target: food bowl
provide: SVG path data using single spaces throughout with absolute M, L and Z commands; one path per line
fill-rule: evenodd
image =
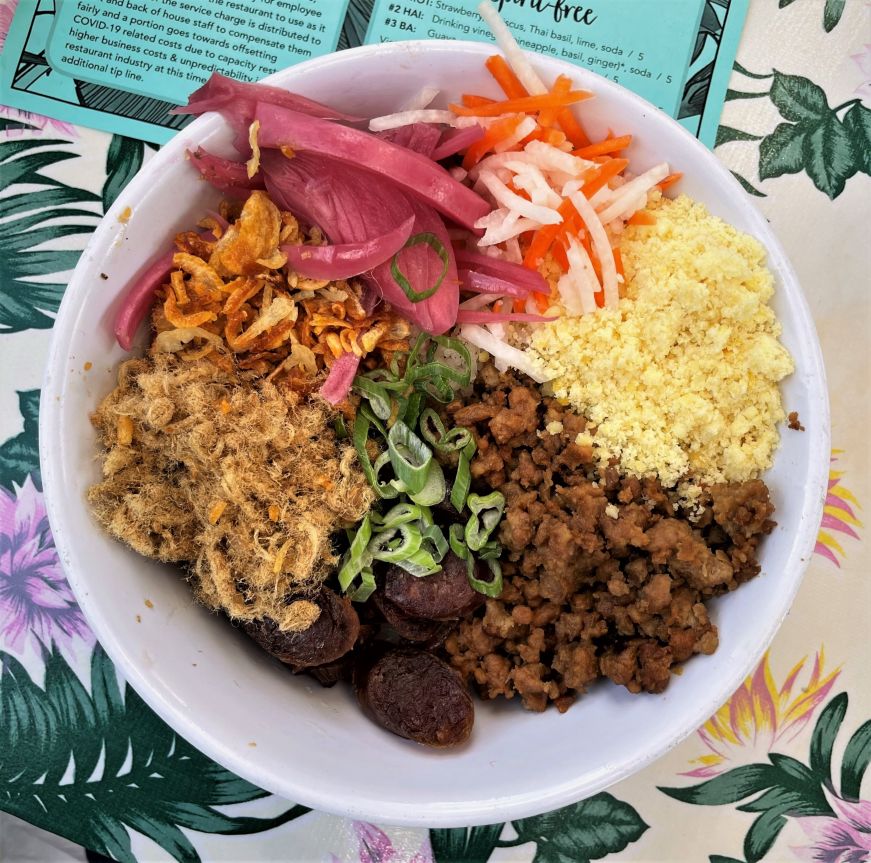
M 40 432 L 42 471 L 50 520 L 61 561 L 84 613 L 111 658 L 145 701 L 183 737 L 220 763 L 267 790 L 312 807 L 351 817 L 397 824 L 448 826 L 491 823 L 552 810 L 601 790 L 659 758 L 704 722 L 730 695 L 762 655 L 787 612 L 813 548 L 825 496 L 829 450 L 829 416 L 821 354 L 809 311 L 791 266 L 765 220 L 720 162 L 672 119 L 627 90 L 592 73 L 552 58 L 536 57 L 535 63 L 547 81 L 562 73 L 597 96 L 583 105 L 584 122 L 598 135 L 610 127 L 635 135 L 629 153 L 635 171 L 665 159 L 685 174 L 680 189 L 764 244 L 776 283 L 775 308 L 797 369 L 782 387 L 786 409 L 799 413 L 805 432 L 784 431 L 775 464 L 766 477 L 776 506 L 777 526 L 761 547 L 762 574 L 737 591 L 711 602 L 711 614 L 720 629 L 720 647 L 713 656 L 696 656 L 662 695 L 633 695 L 614 685 L 597 685 L 567 712 L 528 713 L 515 702 L 476 702 L 476 725 L 470 742 L 459 750 L 433 751 L 393 736 L 363 717 L 348 686 L 324 689 L 307 677 L 295 677 L 224 620 L 197 606 L 177 569 L 144 559 L 105 534 L 91 517 L 85 501 L 86 488 L 99 477 L 96 440 L 88 415 L 114 384 L 116 365 L 127 356 L 115 342 L 111 326 L 123 291 L 132 276 L 180 230 L 189 228 L 219 197 L 185 161 L 185 151 L 200 144 L 228 155 L 229 129 L 221 118 L 211 114 L 194 121 L 159 152 L 127 186 L 95 232 L 71 280 L 59 313 L 42 394 Z M 374 116 L 392 111 L 426 85 L 438 85 L 449 98 L 468 90 L 498 95 L 483 66 L 493 47 L 474 43 L 422 41 L 363 47 L 307 62 L 272 76 L 268 81 L 355 113 Z

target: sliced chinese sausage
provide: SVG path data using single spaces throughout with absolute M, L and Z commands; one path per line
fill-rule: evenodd
M 393 603 L 385 597 L 381 591 L 376 591 L 371 600 L 381 613 L 383 618 L 402 640 L 418 643 L 422 646 L 430 649 L 442 643 L 455 624 L 451 621 L 428 620 L 409 616 Z
M 442 568 L 440 572 L 424 577 L 416 577 L 397 566 L 391 566 L 384 574 L 384 596 L 404 613 L 411 617 L 435 620 L 444 620 L 462 617 L 482 602 L 482 596 L 471 588 L 468 580 L 466 563 L 450 551 L 441 563 Z
M 474 720 L 474 709 L 471 697 L 458 674 L 439 658 L 424 651 L 408 648 L 389 648 L 358 668 L 355 673 L 355 683 L 358 700 L 364 710 L 375 722 L 398 736 L 429 746 L 444 747 L 461 744 L 469 738 Z
M 321 610 L 317 620 L 306 630 L 299 632 L 282 632 L 271 618 L 242 622 L 242 629 L 265 650 L 283 662 L 298 668 L 328 664 L 343 656 L 353 647 L 359 633 L 360 625 L 358 616 L 349 599 L 340 597 L 332 590 L 324 589 L 315 599 Z

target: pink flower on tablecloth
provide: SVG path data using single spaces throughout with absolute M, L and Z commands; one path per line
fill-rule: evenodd
M 798 858 L 809 863 L 862 863 L 871 859 L 871 801 L 852 802 L 841 799 L 824 787 L 825 795 L 838 817 L 826 816 L 795 818 L 810 841 L 808 845 L 791 847 Z
M 21 488 L 15 485 L 13 491 L 0 487 L 0 648 L 21 652 L 28 638 L 37 637 L 46 645 L 51 641 L 68 642 L 75 637 L 91 641 L 93 637 L 63 575 L 48 523 L 42 495 L 28 476 Z
M 11 26 L 18 0 L 0 0 L 0 52 L 3 49 L 7 35 Z
M 867 43 L 863 45 L 863 50 L 856 54 L 850 55 L 852 59 L 858 67 L 863 77 L 863 82 L 853 91 L 859 96 L 861 100 L 867 104 L 871 104 L 871 44 Z
M 370 823 L 355 821 L 353 827 L 358 839 L 359 844 L 358 855 L 359 863 L 433 863 L 432 854 L 427 840 L 411 858 L 403 858 L 400 851 L 395 847 L 387 834 L 376 826 Z M 333 854 L 331 863 L 340 863 Z
M 21 137 L 26 134 L 33 137 L 38 137 L 59 134 L 65 137 L 74 139 L 78 137 L 76 129 L 74 125 L 38 114 L 6 106 L 0 106 L 0 116 L 26 125 L 33 128 L 11 128 L 4 130 L 3 134 L 8 138 Z
M 806 662 L 805 657 L 792 668 L 783 684 L 778 687 L 773 678 L 767 653 L 754 671 L 719 710 L 696 732 L 708 751 L 690 762 L 697 766 L 681 775 L 704 778 L 715 776 L 736 766 L 764 761 L 777 742 L 790 742 L 807 726 L 817 709 L 823 704 L 840 672 L 840 667 L 824 675 L 825 653 L 821 647 L 807 681 L 795 687 Z
M 862 528 L 863 524 L 857 517 L 856 510 L 861 509 L 859 502 L 849 489 L 840 484 L 845 471 L 830 470 L 827 494 L 824 507 L 824 512 L 814 552 L 825 557 L 840 568 L 838 555 L 845 556 L 846 552 L 832 532 L 840 533 L 857 540 L 861 538 L 854 528 Z M 834 464 L 842 450 L 834 449 L 830 461 Z
M 32 129 L 7 129 L 4 133 L 7 138 L 18 137 L 26 132 L 30 135 L 38 135 L 59 133 L 67 137 L 76 138 L 76 133 L 74 125 L 37 114 L 6 106 L 0 106 L 0 117 L 23 123 L 35 128 Z M 0 52 L 4 48 L 7 35 L 11 26 L 18 0 L 0 0 Z

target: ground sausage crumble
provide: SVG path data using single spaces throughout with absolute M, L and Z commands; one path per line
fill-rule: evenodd
M 519 696 L 525 708 L 541 711 L 552 701 L 563 712 L 598 678 L 607 678 L 633 692 L 661 692 L 668 684 L 672 668 L 697 653 L 712 654 L 718 646 L 718 630 L 709 617 L 706 599 L 733 590 L 759 572 L 756 554 L 760 539 L 774 527 L 768 489 L 761 480 L 710 486 L 693 521 L 676 506 L 655 478 L 621 477 L 615 467 L 596 468 L 585 419 L 552 398 L 542 398 L 534 384 L 513 374 L 501 375 L 489 363 L 481 369 L 473 394 L 446 407 L 454 423 L 474 429 L 479 449 L 472 465 L 473 483 L 482 490 L 499 489 L 506 497 L 506 511 L 500 530 L 504 584 L 502 595 L 459 623 L 444 644 L 451 663 L 486 699 Z

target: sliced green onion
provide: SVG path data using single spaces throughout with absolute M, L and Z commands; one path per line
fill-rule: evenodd
M 425 399 L 424 393 L 415 390 L 408 398 L 404 410 L 400 412 L 399 416 L 410 428 L 414 428 L 418 423 L 421 412 Z
M 354 591 L 347 594 L 348 598 L 354 602 L 365 602 L 369 598 L 376 588 L 376 584 L 374 574 L 371 568 L 365 568 L 360 572 L 361 581 L 360 585 Z
M 431 515 L 428 508 L 406 502 L 401 502 L 396 504 L 382 516 L 376 513 L 371 513 L 371 519 L 377 530 L 388 530 L 402 524 L 418 521 L 431 522 Z
M 382 420 L 377 417 L 372 410 L 368 402 L 361 404 L 357 414 L 361 414 L 368 420 L 371 425 L 375 427 L 382 437 L 386 437 L 387 433 L 387 429 Z
M 395 527 L 375 534 L 368 544 L 366 550 L 372 559 L 392 563 L 400 563 L 416 554 L 421 547 L 423 537 L 418 526 L 413 524 L 401 524 Z
M 433 352 L 433 359 L 437 359 L 443 366 L 451 368 L 460 373 L 459 382 L 465 387 L 471 382 L 475 368 L 475 363 L 467 343 L 460 339 L 447 336 L 436 336 L 432 339 L 439 348 Z M 462 363 L 462 367 L 458 369 L 445 359 L 451 358 L 451 353 L 456 355 Z
M 470 441 L 474 444 L 474 438 L 471 431 L 467 427 L 459 426 L 447 431 L 439 415 L 431 408 L 425 408 L 420 417 L 420 432 L 422 437 L 432 446 L 440 452 L 447 453 L 462 450 L 468 445 Z
M 392 400 L 384 385 L 364 376 L 357 376 L 354 381 L 353 389 L 365 397 L 368 401 L 369 405 L 376 416 L 383 421 L 387 421 L 392 412 Z
M 423 539 L 423 543 L 422 547 L 429 550 L 428 546 L 432 546 L 433 557 L 439 562 L 443 559 L 449 548 L 449 543 L 440 527 L 434 524 L 430 524 L 424 528 L 421 532 Z
M 366 447 L 370 425 L 370 421 L 361 409 L 356 415 L 353 430 L 353 442 L 363 471 L 369 483 L 373 488 L 377 488 L 377 481 L 374 469 Z
M 415 554 L 395 564 L 416 577 L 425 577 L 437 573 L 443 569 L 439 563 L 430 552 L 424 549 L 420 549 Z
M 478 554 L 479 559 L 486 560 L 495 560 L 501 558 L 502 546 L 498 541 L 492 540 L 486 543 L 480 550 Z
M 372 525 L 368 514 L 360 524 L 343 559 L 343 563 L 338 574 L 339 583 L 342 590 L 347 592 L 351 584 L 360 573 L 371 564 L 371 557 L 367 553 L 367 548 L 372 536 Z
M 450 495 L 450 501 L 457 513 L 461 513 L 465 505 L 471 484 L 471 479 L 470 462 L 465 450 L 460 453 L 456 472 Z
M 432 506 L 444 500 L 446 493 L 446 483 L 441 465 L 437 461 L 432 461 L 430 465 L 424 486 L 419 492 L 413 493 L 409 492 L 409 496 L 415 503 L 426 506 Z
M 471 554 L 465 543 L 463 525 L 455 523 L 450 525 L 448 538 L 451 551 L 458 557 L 463 560 L 470 560 Z
M 436 235 L 430 232 L 423 232 L 412 236 L 406 241 L 402 249 L 394 255 L 391 261 L 391 274 L 410 302 L 418 303 L 432 296 L 439 288 L 448 272 L 450 264 L 450 259 L 446 248 Z M 435 284 L 431 287 L 422 291 L 415 291 L 399 268 L 398 259 L 403 250 L 421 244 L 427 245 L 438 255 L 444 267 Z
M 333 425 L 337 440 L 346 440 L 349 436 L 348 431 L 344 416 L 340 414 L 335 417 Z
M 357 376 L 358 378 L 362 378 L 370 380 L 380 385 L 389 390 L 400 390 L 405 387 L 405 383 L 404 379 L 399 377 L 398 370 L 391 369 L 379 368 L 373 369 Z
M 487 563 L 490 569 L 492 576 L 491 581 L 484 581 L 475 577 L 474 572 L 474 563 L 470 568 L 468 575 L 469 582 L 473 589 L 482 594 L 495 599 L 501 595 L 503 588 L 503 582 L 500 561 L 493 559 L 487 559 Z
M 391 499 L 395 498 L 402 492 L 406 490 L 404 484 L 394 479 L 382 482 L 380 478 L 381 472 L 385 466 L 390 465 L 393 469 L 393 463 L 389 452 L 386 451 L 380 454 L 373 467 L 373 479 L 369 481 L 373 488 L 380 498 L 385 499 Z
M 485 544 L 501 519 L 505 504 L 504 496 L 499 492 L 493 492 L 485 496 L 474 494 L 469 494 L 466 503 L 472 514 L 467 522 L 464 533 L 466 545 L 472 550 L 479 551 Z
M 432 452 L 414 432 L 403 421 L 397 421 L 391 428 L 387 436 L 388 450 L 397 479 L 401 481 L 412 495 L 421 491 L 426 484 L 433 459 Z
M 430 338 L 428 334 L 421 332 L 418 336 L 407 357 L 405 373 L 406 379 L 409 374 L 419 363 L 418 357 L 423 349 L 428 343 Z

